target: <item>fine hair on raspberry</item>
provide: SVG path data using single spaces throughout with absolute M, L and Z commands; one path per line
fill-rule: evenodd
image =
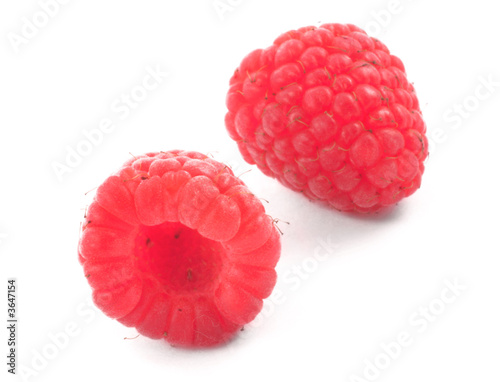
M 302 193 L 308 198 L 321 201 L 338 210 L 345 211 L 373 212 L 396 203 L 415 192 L 420 186 L 428 149 L 425 125 L 413 84 L 408 81 L 403 63 L 381 41 L 368 36 L 361 28 L 348 24 L 325 24 L 319 27 L 305 27 L 282 34 L 268 48 L 255 50 L 246 56 L 232 76 L 226 100 L 228 111 L 225 118 L 226 128 L 231 138 L 236 141 L 241 154 L 248 163 L 257 165 L 263 173 L 276 179 L 288 188 Z
M 246 324 L 255 318 L 262 308 L 264 299 L 269 296 L 276 282 L 275 266 L 280 256 L 280 235 L 271 218 L 267 215 L 261 202 L 228 167 L 198 152 L 173 150 L 132 157 L 99 187 L 86 213 L 78 249 L 79 259 L 92 290 L 94 303 L 108 316 L 130 327 L 135 327 L 140 334 L 155 339 L 164 339 L 173 345 L 187 347 L 209 347 L 227 342 Z

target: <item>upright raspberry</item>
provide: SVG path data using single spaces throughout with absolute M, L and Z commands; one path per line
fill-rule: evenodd
M 107 179 L 97 190 L 96 195 L 86 214 L 79 245 L 79 258 L 88 281 L 92 288 L 94 302 L 105 314 L 127 326 L 135 327 L 142 335 L 156 339 L 163 338 L 172 344 L 187 347 L 206 347 L 220 344 L 228 340 L 245 324 L 252 320 L 261 310 L 264 298 L 268 297 L 276 282 L 275 266 L 280 254 L 280 236 L 271 219 L 265 212 L 262 204 L 232 172 L 228 167 L 199 153 L 175 150 L 170 152 L 152 153 L 130 159 L 118 172 Z
M 338 210 L 370 212 L 395 203 L 415 192 L 420 186 L 428 146 L 425 134 L 426 129 L 413 85 L 407 80 L 404 66 L 400 59 L 390 53 L 385 45 L 354 25 L 326 24 L 319 27 L 306 27 L 287 32 L 276 39 L 271 47 L 256 50 L 245 57 L 231 79 L 226 102 L 228 110 L 225 120 L 230 137 L 237 142 L 240 152 L 248 163 L 257 165 L 264 174 L 277 179 L 286 186 L 302 193 L 311 199 L 324 201 Z

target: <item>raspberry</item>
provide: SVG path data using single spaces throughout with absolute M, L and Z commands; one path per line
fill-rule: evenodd
M 225 118 L 226 128 L 231 138 L 237 142 L 241 154 L 248 163 L 257 165 L 263 173 L 278 180 L 284 185 L 314 200 L 319 200 L 341 211 L 371 212 L 396 203 L 413 193 L 420 187 L 428 145 L 425 133 L 426 129 L 413 85 L 407 80 L 404 66 L 400 59 L 390 53 L 385 45 L 354 25 L 326 24 L 319 27 L 306 27 L 288 32 L 278 37 L 270 47 L 253 51 L 245 57 L 231 79 L 226 101 L 228 111 Z
M 110 176 L 97 190 L 96 195 L 87 212 L 79 244 L 79 258 L 88 281 L 93 290 L 93 302 L 108 316 L 130 327 L 135 327 L 140 334 L 155 339 L 166 339 L 170 344 L 188 347 L 208 347 L 226 342 L 245 324 L 252 320 L 262 308 L 264 298 L 269 296 L 276 282 L 275 266 L 280 254 L 280 236 L 270 217 L 266 215 L 262 204 L 232 172 L 228 167 L 199 153 L 176 150 L 168 152 L 152 153 L 131 159 L 114 175 Z

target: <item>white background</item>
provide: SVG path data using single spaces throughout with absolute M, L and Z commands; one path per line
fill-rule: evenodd
M 317 1 L 221 0 L 230 10 L 216 12 L 213 0 L 69 1 L 44 21 L 39 1 L 1 2 L 0 85 L 0 157 L 2 184 L 0 191 L 0 284 L 6 291 L 7 277 L 18 278 L 18 368 L 33 373 L 23 379 L 33 381 L 99 380 L 335 381 L 499 381 L 500 338 L 498 217 L 499 213 L 498 165 L 500 80 L 499 26 L 497 13 L 486 0 L 467 2 L 419 0 L 381 1 Z M 202 151 L 231 164 L 238 175 L 248 169 L 224 129 L 225 99 L 229 77 L 247 52 L 270 45 L 275 37 L 290 29 L 327 22 L 355 23 L 381 39 L 405 63 L 409 79 L 415 84 L 433 145 L 421 189 L 389 213 L 373 217 L 355 217 L 316 206 L 253 169 L 242 177 L 255 194 L 267 200 L 268 213 L 291 224 L 281 223 L 283 249 L 274 301 L 267 301 L 262 315 L 228 346 L 211 350 L 187 351 L 142 337 L 124 341 L 137 333 L 102 315 L 89 301 L 90 291 L 77 260 L 76 249 L 81 218 L 93 195 L 91 191 L 133 154 L 178 148 Z M 95 129 L 108 117 L 116 126 L 81 161 L 58 179 L 53 163 L 65 164 L 67 152 L 85 140 L 84 131 Z M 126 118 L 111 107 L 142 81 L 149 66 L 169 73 Z M 395 342 L 402 331 L 409 335 L 406 346 L 388 362 L 381 344 Z M 12 43 L 13 34 L 22 36 L 26 19 L 47 25 L 18 45 Z M 467 287 L 454 295 L 446 291 L 446 281 Z M 429 307 L 440 313 L 423 320 L 418 307 Z M 9 375 L 3 360 L 0 380 L 23 380 Z M 7 349 L 5 329 L 0 337 L 2 359 Z M 384 368 L 367 376 L 369 362 Z M 6 315 L 6 297 L 2 297 L 0 318 Z M 444 292 L 448 303 L 438 302 Z

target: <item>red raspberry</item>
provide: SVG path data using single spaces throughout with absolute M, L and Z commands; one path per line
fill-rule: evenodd
M 396 203 L 419 188 L 428 146 L 425 134 L 426 129 L 413 85 L 407 81 L 404 67 L 400 59 L 390 54 L 386 46 L 354 25 L 326 24 L 319 27 L 307 27 L 287 32 L 276 39 L 271 47 L 256 50 L 245 57 L 231 79 L 226 101 L 228 111 L 225 120 L 230 137 L 238 143 L 239 150 L 248 163 L 257 165 L 264 174 L 276 178 L 287 187 L 303 193 L 311 199 L 319 199 L 342 211 L 354 210 L 368 212 Z
M 155 339 L 163 338 L 173 345 L 189 347 L 208 347 L 226 342 L 245 324 L 252 320 L 262 308 L 264 298 L 269 296 L 276 282 L 275 266 L 281 253 L 279 235 L 270 217 L 266 215 L 262 204 L 232 172 L 228 167 L 199 153 L 175 150 L 170 152 L 152 153 L 129 160 L 118 172 L 107 179 L 97 190 L 94 200 L 88 209 L 79 244 L 79 258 L 93 293 L 93 301 L 105 314 L 127 326 L 134 327 L 143 335 Z

